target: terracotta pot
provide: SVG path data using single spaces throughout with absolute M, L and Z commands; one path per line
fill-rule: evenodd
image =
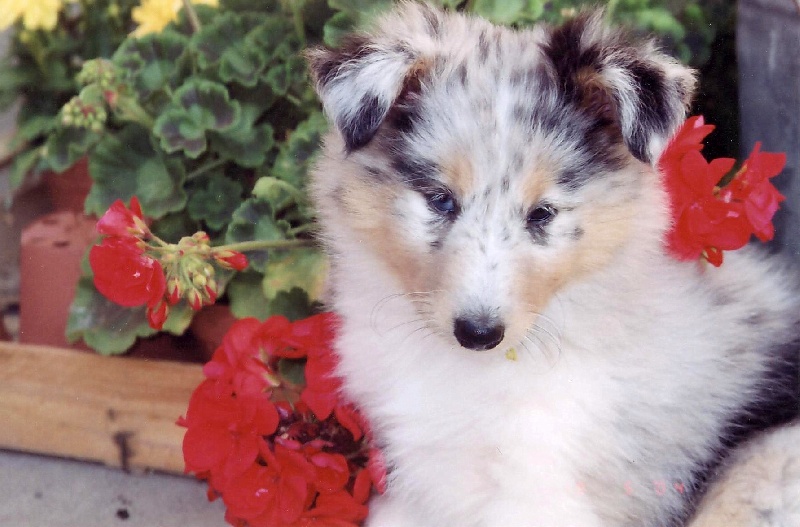
M 89 350 L 84 344 L 70 346 L 66 341 L 65 332 L 69 309 L 74 298 L 75 288 L 81 274 L 80 263 L 85 252 L 96 236 L 94 220 L 73 212 L 64 211 L 47 214 L 22 230 L 20 256 L 20 315 L 19 338 L 20 342 Z
M 198 352 L 203 355 L 206 361 L 209 361 L 214 352 L 222 343 L 224 336 L 236 320 L 235 316 L 231 312 L 229 306 L 222 304 L 215 304 L 206 306 L 196 313 L 190 326 L 191 332 L 197 342 Z
M 43 174 L 43 179 L 46 192 L 55 211 L 72 211 L 78 213 L 84 213 L 84 204 L 93 182 L 89 174 L 87 157 L 83 157 L 67 170 L 60 173 L 48 171 Z

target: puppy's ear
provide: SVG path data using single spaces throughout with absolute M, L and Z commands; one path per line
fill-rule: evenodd
M 584 109 L 589 116 L 617 127 L 627 147 L 636 158 L 644 162 L 654 164 L 674 132 L 684 119 L 693 94 L 695 83 L 694 72 L 660 51 L 649 41 L 637 43 L 621 32 L 609 29 L 604 23 L 602 10 L 578 16 L 552 31 L 544 52 L 553 63 L 556 77 L 568 100 Z
M 400 94 L 408 90 L 409 85 L 418 87 L 419 57 L 408 47 L 398 43 L 394 45 L 380 44 L 363 35 L 353 35 L 339 49 L 317 48 L 309 50 L 306 54 L 317 92 L 329 117 L 342 134 L 348 152 L 366 145 L 374 136 Z

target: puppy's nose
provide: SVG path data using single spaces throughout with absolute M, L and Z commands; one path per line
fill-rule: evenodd
M 475 350 L 486 350 L 494 348 L 502 341 L 505 327 L 490 320 L 476 320 L 465 318 L 457 318 L 454 323 L 454 334 L 459 343 L 464 347 Z

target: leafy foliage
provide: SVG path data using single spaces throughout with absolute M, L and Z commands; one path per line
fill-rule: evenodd
M 59 110 L 78 90 L 76 76 L 84 60 L 100 57 L 109 57 L 126 38 L 131 24 L 131 9 L 138 4 L 138 0 L 75 0 L 71 8 L 62 10 L 56 28 L 51 31 L 41 29 L 31 30 L 19 26 L 11 42 L 8 54 L 0 60 L 0 109 L 6 109 L 21 97 L 22 101 L 17 122 L 18 131 L 9 148 L 16 153 L 13 160 L 10 179 L 12 190 L 20 188 L 28 181 L 33 182 L 41 171 L 49 169 L 61 171 L 68 167 L 73 157 L 64 157 L 69 148 L 64 141 L 58 143 L 59 150 L 53 150 L 47 138 L 56 127 Z

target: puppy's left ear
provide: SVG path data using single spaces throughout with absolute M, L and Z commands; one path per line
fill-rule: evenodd
M 636 158 L 644 162 L 655 164 L 672 135 L 684 120 L 694 92 L 695 76 L 693 71 L 657 49 L 652 41 L 637 42 L 624 33 L 610 28 L 604 23 L 602 10 L 581 15 L 552 31 L 545 51 L 554 65 L 557 78 L 574 102 L 590 112 L 599 111 L 603 120 L 611 119 L 618 128 L 627 147 Z
M 419 56 L 408 47 L 399 44 L 391 45 L 376 42 L 366 35 L 352 35 L 339 49 L 315 48 L 307 51 L 306 55 L 317 92 L 329 117 L 341 133 L 348 151 L 352 151 L 366 145 L 374 136 L 397 99 L 411 81 L 416 79 L 415 75 L 419 69 Z

